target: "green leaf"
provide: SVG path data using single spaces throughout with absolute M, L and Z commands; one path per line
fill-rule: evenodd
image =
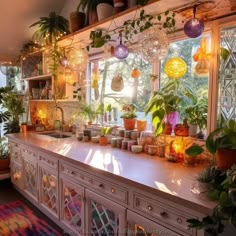
M 161 15 L 158 15 L 157 17 L 158 21 L 161 21 Z
M 185 150 L 185 153 L 189 156 L 196 156 L 202 153 L 204 150 L 201 146 L 198 145 L 194 145 Z

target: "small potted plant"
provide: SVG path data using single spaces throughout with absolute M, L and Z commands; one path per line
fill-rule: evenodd
M 81 113 L 78 113 L 84 117 L 84 118 L 88 120 L 88 125 L 91 125 L 92 123 L 95 119 L 97 114 L 96 115 L 96 111 L 93 105 L 94 104 L 88 104 L 85 102 L 81 102 L 79 106 L 79 112 Z
M 236 121 L 234 120 L 229 120 L 229 121 L 225 123 L 225 125 L 220 128 L 218 128 L 211 132 L 207 138 L 206 143 L 206 147 L 209 152 L 213 155 L 213 160 L 215 164 L 216 162 L 217 167 L 222 170 L 226 170 L 230 168 L 232 165 L 236 164 Z M 197 151 L 199 154 L 204 151 L 203 150 L 201 146 L 195 144 L 194 149 L 190 149 L 193 147 L 191 147 L 185 151 L 189 156 L 193 156 Z
M 125 129 L 127 130 L 131 130 L 135 129 L 136 121 L 136 116 L 137 118 L 136 111 L 135 113 L 136 108 L 134 104 L 126 104 L 122 106 L 122 110 L 123 114 L 122 113 L 121 118 L 123 118 L 124 126 Z
M 107 135 L 111 132 L 112 128 L 110 127 L 102 127 L 100 133 L 99 144 L 102 146 L 104 146 L 108 144 L 108 137 L 105 135 Z

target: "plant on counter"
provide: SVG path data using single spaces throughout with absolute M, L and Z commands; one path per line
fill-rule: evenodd
M 222 171 L 218 169 L 213 166 L 208 167 L 201 175 L 197 180 L 204 182 L 208 184 L 208 195 L 211 199 L 219 201 L 214 209 L 212 215 L 205 216 L 202 220 L 194 219 L 188 219 L 189 227 L 199 229 L 203 229 L 212 236 L 216 236 L 224 232 L 226 225 L 232 225 L 236 228 L 236 167 L 235 165 L 226 171 Z
M 234 120 L 229 120 L 221 127 L 216 129 L 209 134 L 206 140 L 206 147 L 209 152 L 213 155 L 213 162 L 216 164 L 219 169 L 226 170 L 230 168 L 233 164 L 236 164 L 236 121 Z M 191 146 L 190 148 L 186 150 L 186 152 L 189 156 L 194 155 L 197 151 L 200 155 L 203 151 L 202 147 L 198 145 L 194 145 L 194 147 Z
M 85 102 L 80 102 L 79 107 L 79 114 L 83 116 L 86 119 L 88 119 L 88 123 L 92 123 L 95 119 L 97 114 L 96 111 L 95 106 L 94 108 L 93 104 L 89 104 Z
M 148 103 L 145 108 L 145 112 L 146 116 L 149 112 L 150 113 L 152 117 L 152 123 L 155 129 L 155 135 L 158 136 L 163 133 L 164 130 L 166 125 L 165 120 L 165 119 L 171 112 L 175 112 L 176 111 L 180 112 L 182 111 L 182 107 L 186 106 L 186 104 L 191 103 L 195 96 L 193 92 L 190 88 L 189 86 L 183 84 L 178 80 L 169 80 L 164 86 L 157 91 L 154 91 Z
M 122 106 L 122 110 L 123 114 L 119 117 L 123 118 L 128 119 L 133 119 L 137 117 L 136 112 L 136 108 L 134 104 L 126 104 Z

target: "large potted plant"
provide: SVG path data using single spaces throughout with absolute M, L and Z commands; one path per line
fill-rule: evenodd
M 136 109 L 134 104 L 126 104 L 122 106 L 122 110 L 123 114 L 122 113 L 121 118 L 123 118 L 124 126 L 125 129 L 127 130 L 131 130 L 135 129 L 136 122 L 136 118 L 137 116 L 135 111 Z
M 183 85 L 180 81 L 174 80 L 169 80 L 164 86 L 157 91 L 154 91 L 148 103 L 145 108 L 145 112 L 146 116 L 149 112 L 151 115 L 152 121 L 155 131 L 156 136 L 158 136 L 164 132 L 166 126 L 169 125 L 168 121 L 173 112 L 182 112 L 183 108 L 187 104 L 192 102 L 192 100 L 195 96 L 191 89 L 187 85 Z M 170 130 L 176 125 L 172 122 Z
M 230 120 L 224 124 L 221 128 L 218 128 L 211 132 L 207 138 L 206 143 L 206 147 L 207 149 L 213 156 L 214 163 L 216 163 L 217 167 L 222 170 L 226 170 L 230 168 L 233 164 L 236 164 L 236 121 L 234 120 Z M 204 151 L 202 147 L 198 145 L 193 145 L 186 150 L 187 155 L 192 156 L 197 154 L 201 154 Z

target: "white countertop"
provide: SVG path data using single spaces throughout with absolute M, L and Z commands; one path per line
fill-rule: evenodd
M 93 168 L 94 167 L 111 174 L 114 178 L 118 177 L 127 182 L 136 184 L 136 187 L 143 186 L 155 194 L 156 191 L 163 196 L 167 197 L 171 200 L 181 203 L 199 210 L 203 213 L 208 213 L 216 204 L 202 196 L 194 194 L 191 191 L 197 175 L 204 167 L 200 166 L 192 167 L 187 167 L 180 163 L 173 163 L 169 162 L 164 158 L 155 157 L 142 153 L 136 154 L 109 146 L 111 145 L 103 146 L 89 142 L 83 142 L 79 141 L 75 138 L 56 139 L 43 135 L 32 133 L 27 133 L 25 136 L 21 133 L 17 134 L 9 134 L 7 135 L 10 139 L 15 140 L 25 145 L 40 148 L 52 154 L 57 154 L 57 157 L 69 159 L 79 163 L 78 165 L 82 163 Z

